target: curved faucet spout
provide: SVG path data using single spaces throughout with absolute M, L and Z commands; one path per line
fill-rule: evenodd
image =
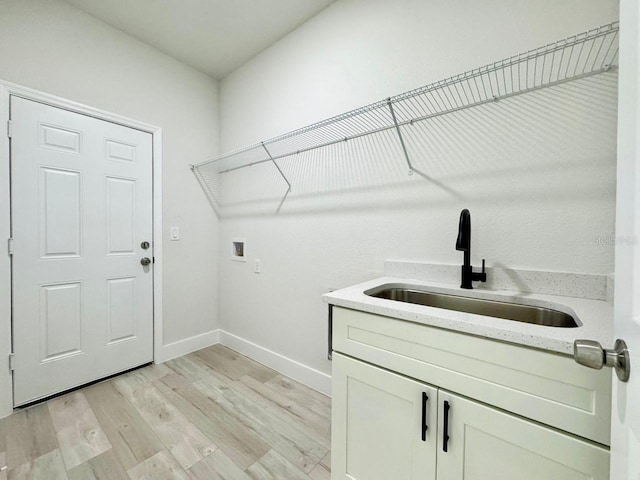
M 456 250 L 463 251 L 464 253 L 464 260 L 461 269 L 461 288 L 472 289 L 472 281 L 479 281 L 486 282 L 486 274 L 483 260 L 482 272 L 473 272 L 473 268 L 470 261 L 471 239 L 471 221 L 469 209 L 463 209 L 460 215 L 458 236 L 456 242 Z
M 456 250 L 463 251 L 470 251 L 471 224 L 470 213 L 468 209 L 463 209 L 460 214 L 459 227 L 458 235 L 456 243 Z

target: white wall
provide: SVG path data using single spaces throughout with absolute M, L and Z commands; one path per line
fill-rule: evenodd
M 168 344 L 218 329 L 217 283 L 218 223 L 188 166 L 212 155 L 218 148 L 218 84 L 209 77 L 100 22 L 65 3 L 54 0 L 0 0 L 0 78 L 6 80 L 161 127 L 163 131 L 163 146 L 164 304 L 164 343 Z M 181 227 L 182 241 L 169 242 L 169 228 L 173 225 Z M 0 352 L 0 358 L 6 358 L 5 352 Z
M 320 299 L 322 292 L 380 275 L 386 258 L 456 264 L 463 258 L 454 248 L 460 208 L 470 208 L 473 222 L 473 263 L 485 256 L 488 265 L 561 271 L 605 273 L 613 272 L 613 248 L 593 239 L 614 231 L 616 86 L 614 75 L 466 111 L 434 122 L 413 160 L 431 179 L 415 175 L 409 179 L 394 137 L 382 138 L 372 151 L 364 151 L 365 142 L 281 162 L 293 182 L 293 191 L 276 212 L 285 187 L 269 165 L 263 165 L 224 175 L 223 186 L 227 205 L 220 236 L 220 315 L 222 329 L 323 372 L 331 372 L 326 358 L 326 307 Z M 221 151 L 226 151 L 265 139 L 348 110 L 618 19 L 616 0 L 550 0 L 508 1 L 340 0 L 220 82 Z M 246 265 L 228 260 L 232 237 L 246 237 L 249 260 Z M 253 258 L 261 258 L 263 273 L 253 274 Z

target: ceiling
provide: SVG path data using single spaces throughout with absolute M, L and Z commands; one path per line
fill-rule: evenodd
M 107 0 L 65 0 L 69 3 L 98 19 L 217 79 L 223 78 L 257 54 L 277 41 L 335 1 L 331 0 Z

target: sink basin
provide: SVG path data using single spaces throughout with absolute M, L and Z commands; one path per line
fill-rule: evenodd
M 390 285 L 384 285 L 363 292 L 372 297 L 385 299 L 474 314 L 552 327 L 573 328 L 580 326 L 579 322 L 570 315 L 560 311 L 543 307 L 460 296 L 456 295 L 439 293 L 422 290 L 417 287 L 410 287 Z

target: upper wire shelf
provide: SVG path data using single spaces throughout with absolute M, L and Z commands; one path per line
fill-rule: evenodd
M 264 162 L 271 162 L 287 184 L 290 192 L 292 186 L 278 163 L 278 159 L 389 130 L 396 131 L 410 175 L 413 170 L 400 127 L 447 114 L 609 71 L 616 66 L 618 59 L 618 44 L 619 22 L 614 22 L 558 41 L 424 86 L 327 119 L 282 135 L 216 157 L 191 167 L 210 199 L 219 204 L 219 198 L 217 175 Z

